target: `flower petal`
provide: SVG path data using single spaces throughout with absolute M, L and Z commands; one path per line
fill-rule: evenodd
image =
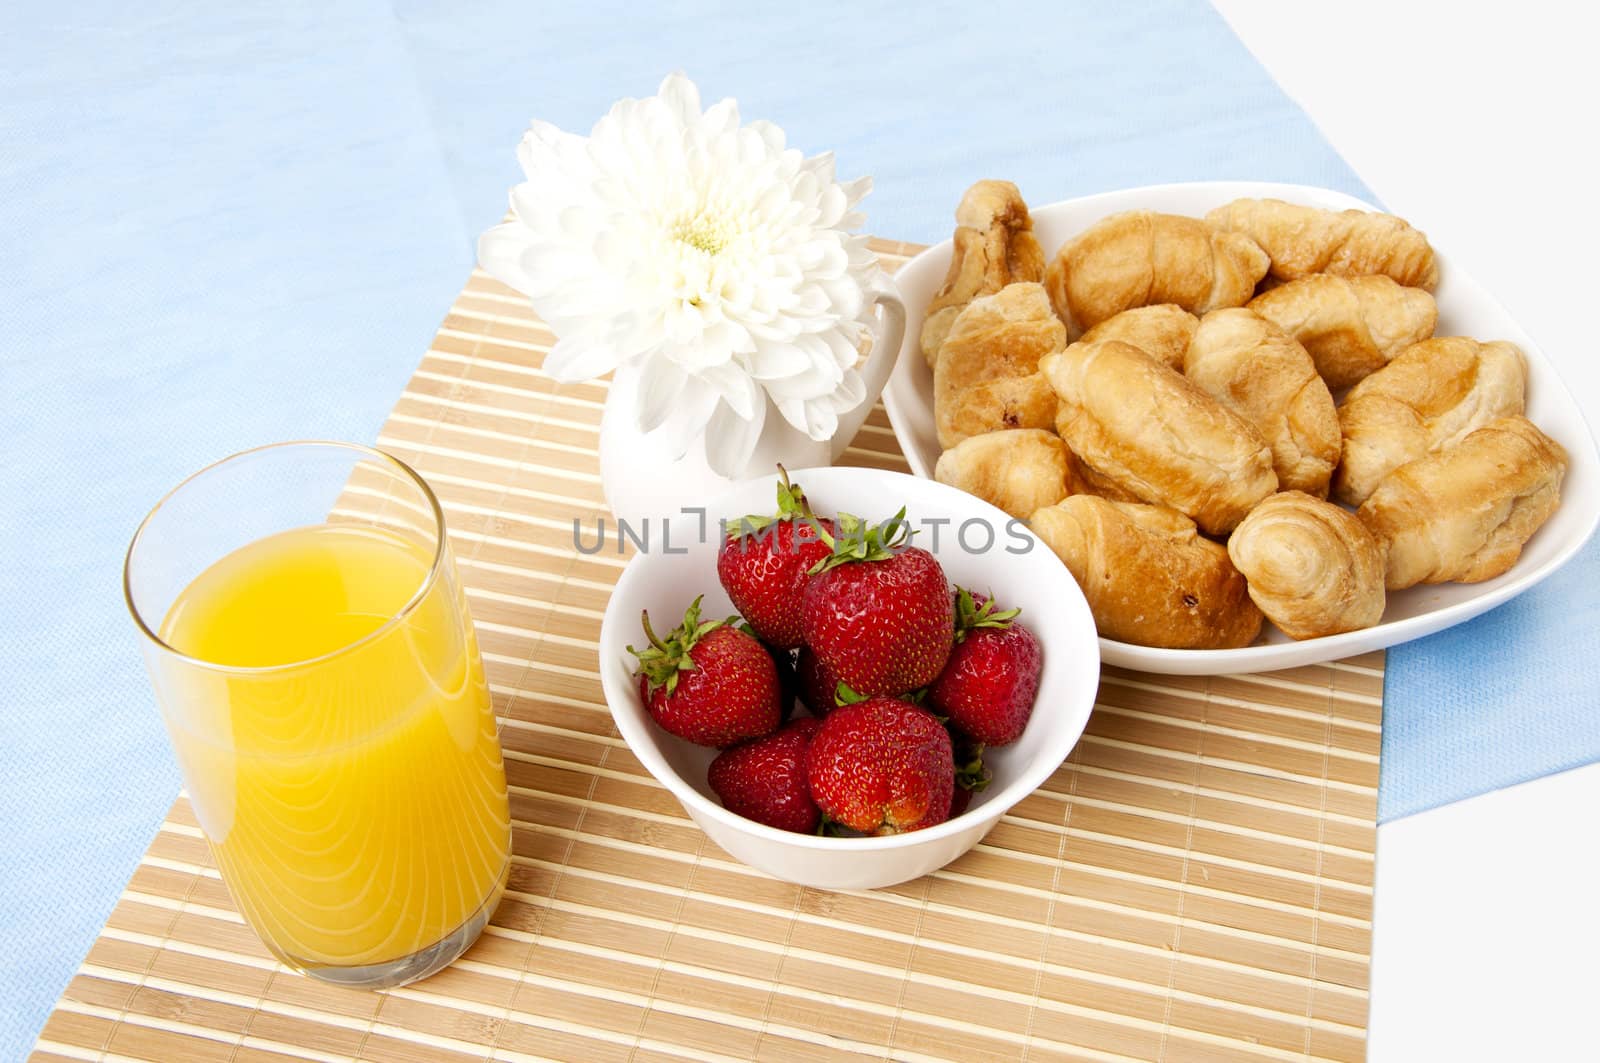
M 675 460 L 686 453 L 694 441 L 701 437 L 719 398 L 716 391 L 697 378 L 687 377 L 682 393 L 666 421 L 650 435 L 651 440 L 659 445 Z
M 742 368 L 731 363 L 700 370 L 696 376 L 719 395 L 741 419 L 754 417 L 756 409 L 764 403 L 765 399 L 759 387 Z
M 539 286 L 538 280 L 526 268 L 522 254 L 528 245 L 528 233 L 519 222 L 504 222 L 485 231 L 479 237 L 477 252 L 480 266 L 494 278 L 525 294 L 530 288 Z
M 792 342 L 758 342 L 749 359 L 751 375 L 758 380 L 777 380 L 796 376 L 808 372 L 815 363 L 804 349 Z
M 805 424 L 803 429 L 812 440 L 823 441 L 831 439 L 838 430 L 838 418 L 836 413 L 824 399 L 805 401 L 804 406 L 804 416 Z
M 854 408 L 866 399 L 865 382 L 856 370 L 852 369 L 845 372 L 839 386 L 823 398 L 835 412 L 842 414 Z
M 746 418 L 737 413 L 727 402 L 718 402 L 706 427 L 705 436 L 705 449 L 707 462 L 718 475 L 729 478 L 740 476 L 746 471 L 765 422 L 766 406 L 764 402 L 755 402 L 751 417 Z
M 840 188 L 844 193 L 849 207 L 853 208 L 872 191 L 872 176 L 864 176 L 854 180 L 840 184 Z
M 646 359 L 640 372 L 637 394 L 637 420 L 640 431 L 649 433 L 661 426 L 667 419 L 684 390 L 687 380 L 687 376 L 667 359 L 658 357 Z
M 704 115 L 699 117 L 699 127 L 706 135 L 719 136 L 739 128 L 739 114 L 737 101 L 730 97 L 719 101 L 705 110 Z
M 701 112 L 700 95 L 696 84 L 681 71 L 669 74 L 660 84 L 657 95 L 665 102 L 684 124 L 690 124 L 699 119 Z
M 546 357 L 543 366 L 546 373 L 559 382 L 576 382 L 592 379 L 616 368 L 620 360 L 616 347 L 596 341 L 592 337 L 581 335 L 560 338 Z

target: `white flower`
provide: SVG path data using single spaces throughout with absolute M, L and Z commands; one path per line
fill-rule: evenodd
M 807 158 L 786 146 L 782 129 L 761 120 L 741 126 L 736 102 L 728 98 L 702 111 L 697 88 L 679 73 L 664 79 L 656 98 L 622 100 L 583 138 L 535 120 L 518 147 L 526 180 L 511 192 L 512 220 L 484 232 L 477 251 L 484 270 L 524 294 L 559 338 L 544 367 L 555 379 L 575 382 L 635 363 L 640 376 L 638 418 L 641 431 L 660 429 L 675 457 L 703 430 L 708 462 L 722 476 L 743 471 L 763 427 L 768 397 L 784 419 L 816 441 L 834 435 L 839 415 L 862 402 L 866 391 L 857 370 L 860 339 L 872 316 L 867 290 L 878 267 L 859 230 L 865 218 L 853 209 L 870 189 L 870 178 L 838 184 L 831 154 Z

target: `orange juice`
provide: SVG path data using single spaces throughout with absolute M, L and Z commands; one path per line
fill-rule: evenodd
M 398 534 L 370 526 L 328 524 L 281 531 L 225 556 L 205 570 L 174 599 L 159 633 L 168 646 L 206 666 L 157 674 L 158 691 L 194 806 L 235 901 L 253 928 L 279 957 L 301 968 L 357 968 L 406 958 L 482 925 L 505 887 L 510 845 L 508 794 L 495 720 L 466 605 L 446 556 L 430 579 L 434 552 Z

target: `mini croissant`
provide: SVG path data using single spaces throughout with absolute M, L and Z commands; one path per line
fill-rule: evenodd
M 1387 551 L 1386 585 L 1391 591 L 1425 583 L 1486 581 L 1505 572 L 1516 562 L 1524 545 L 1556 509 L 1568 459 L 1564 449 L 1522 416 L 1498 418 L 1452 445 L 1390 472 L 1356 513 Z
M 1045 280 L 1055 310 L 1066 324 L 1070 339 L 1127 309 L 1168 302 L 1197 315 L 1218 308 L 1244 305 L 1269 267 L 1268 255 L 1251 240 L 1241 234 L 1224 232 L 1194 218 L 1144 211 L 1132 211 L 1109 216 L 1064 245 L 1048 267 Z
M 1521 350 L 1506 341 L 1483 343 L 1464 337 L 1427 339 L 1406 349 L 1385 367 L 1354 386 L 1338 412 L 1346 447 L 1334 484 L 1335 497 L 1351 505 L 1361 505 L 1392 470 L 1450 445 L 1498 417 L 1523 413 L 1527 366 Z
M 969 437 L 1002 429 L 1052 427 L 1058 401 L 1048 383 L 1038 372 L 1040 358 L 1064 348 L 1065 330 L 1052 312 L 1043 288 L 1038 283 L 1017 283 L 991 295 L 977 297 L 957 314 L 942 345 L 934 369 L 934 412 L 940 445 L 950 449 Z
M 979 295 L 994 294 L 1013 282 L 1041 282 L 1045 268 L 1044 253 L 1032 231 L 1032 219 L 1017 187 L 1009 181 L 980 180 L 968 189 L 957 206 L 952 259 L 944 283 L 930 302 L 920 340 L 921 349 L 930 367 L 934 366 L 940 346 L 958 312 Z
M 1333 211 L 1270 199 L 1244 199 L 1235 200 L 1208 213 L 1205 219 L 1219 228 L 1246 234 L 1270 256 L 1272 276 L 1287 281 L 1319 272 L 1347 276 L 1384 274 L 1402 285 L 1434 289 L 1439 279 L 1435 255 L 1425 236 L 1395 215 L 1357 210 Z
M 1168 507 L 1111 501 L 1091 495 L 1072 495 L 1056 505 L 1039 510 L 1029 518 L 1030 528 L 1061 558 L 1085 594 L 1101 637 L 1142 645 L 1175 648 L 1216 649 L 1248 645 L 1260 632 L 1262 616 L 1247 594 L 1245 580 L 1233 566 L 1224 547 L 1199 535 L 1193 521 Z
M 1069 448 L 1065 448 L 1069 467 L 1067 483 L 1069 495 L 1084 494 L 1094 495 L 1114 501 L 1131 502 L 1141 502 L 1138 497 L 1089 465 Z M 1062 422 L 1058 417 L 1058 433 Z
M 1275 494 L 1256 507 L 1235 530 L 1226 544 L 1230 559 L 1247 580 L 1250 597 L 1272 622 L 1294 639 L 1305 639 L 1369 627 L 1380 621 L 1386 604 L 1384 555 L 1372 533 L 1348 511 L 1300 491 Z
M 1329 274 L 1316 274 L 1283 284 L 1259 295 L 1249 303 L 1249 309 L 1280 327 L 1305 347 L 1331 391 L 1342 391 L 1379 369 L 1404 348 L 1432 335 L 1438 315 L 1433 297 L 1421 288 L 1407 288 L 1384 276 L 1342 277 Z
M 1248 422 L 1177 373 L 1127 343 L 1109 342 L 1076 344 L 1041 361 L 1041 368 L 1061 401 L 1061 415 L 1057 422 L 1067 445 L 1094 470 L 1143 500 L 1170 506 L 1192 518 L 1208 535 L 1228 533 L 1256 503 L 1278 489 L 1269 446 Z
M 1074 478 L 1068 450 L 1057 435 L 1043 429 L 1015 429 L 972 436 L 939 456 L 934 478 L 985 500 L 1023 521 L 1036 510 L 1057 503 L 1072 492 Z
M 1223 402 L 1255 427 L 1272 449 L 1273 464 L 1281 489 L 1325 497 L 1333 470 L 1339 459 L 1341 438 L 1338 418 L 1331 394 L 1304 348 L 1276 326 L 1244 308 L 1216 310 L 1203 318 L 1185 357 L 1184 370 L 1188 379 Z
M 1184 356 L 1200 322 L 1195 315 L 1174 304 L 1167 303 L 1129 309 L 1103 321 L 1084 333 L 1078 342 L 1093 342 L 1116 340 L 1127 343 L 1142 350 L 1169 368 L 1182 371 Z

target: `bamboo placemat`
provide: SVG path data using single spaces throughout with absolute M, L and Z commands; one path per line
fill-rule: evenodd
M 555 386 L 538 368 L 552 338 L 515 294 L 475 272 L 385 426 L 379 443 L 421 470 L 443 501 L 493 687 L 513 794 L 515 852 L 510 891 L 480 943 L 452 968 L 420 984 L 382 994 L 338 989 L 292 974 L 272 961 L 233 909 L 186 799 L 178 799 L 82 966 L 44 1026 L 33 1059 L 201 1061 L 358 1060 L 1150 1060 L 1359 1059 L 1364 1055 L 1383 655 L 1259 676 L 1180 678 L 1105 669 L 1089 731 L 1051 781 L 1008 814 L 977 849 L 938 873 L 886 891 L 833 893 L 791 887 L 743 867 L 712 846 L 618 739 L 601 694 L 595 658 L 601 612 L 625 559 L 574 552 L 572 523 L 605 513 L 595 458 L 604 384 Z M 906 468 L 880 407 L 846 454 L 850 464 Z M 918 248 L 877 244 L 892 269 Z

